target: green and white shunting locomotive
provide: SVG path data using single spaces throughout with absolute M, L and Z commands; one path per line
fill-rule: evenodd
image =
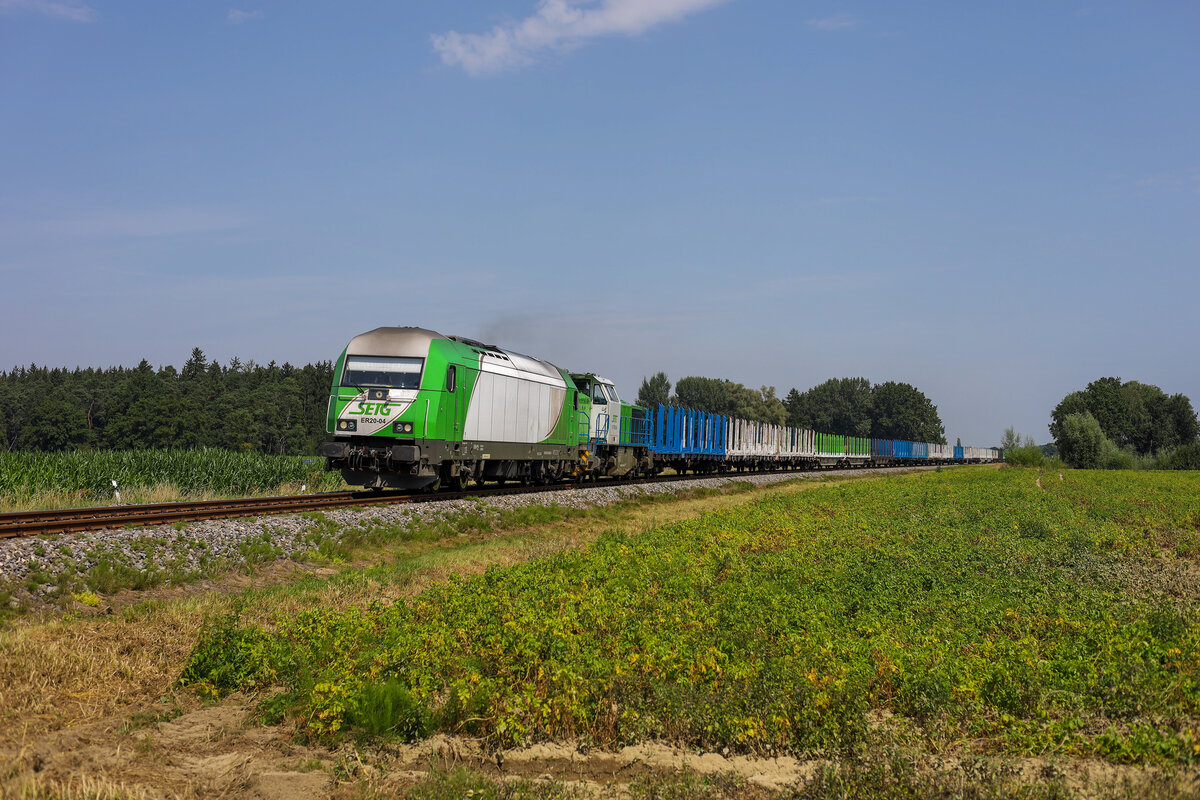
M 645 409 L 620 401 L 612 382 L 593 374 L 572 374 L 542 360 L 475 341 L 411 327 L 381 327 L 353 338 L 336 363 L 328 408 L 327 431 L 334 437 L 323 449 L 329 469 L 340 469 L 348 484 L 375 488 L 434 489 L 443 484 L 465 489 L 472 482 L 519 480 L 545 483 L 571 477 L 619 476 L 652 469 Z

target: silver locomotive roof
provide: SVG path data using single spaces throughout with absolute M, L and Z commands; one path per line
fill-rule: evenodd
M 431 342 L 435 340 L 452 340 L 471 347 L 479 353 L 481 367 L 501 366 L 524 373 L 530 373 L 548 378 L 557 384 L 562 384 L 562 375 L 556 366 L 539 358 L 522 354 L 462 337 L 448 337 L 434 331 L 417 327 L 383 326 L 354 337 L 347 346 L 347 355 L 370 356 L 427 357 Z
M 433 340 L 449 338 L 434 331 L 416 327 L 390 327 L 384 326 L 353 337 L 347 347 L 347 354 L 360 355 L 427 357 L 430 344 Z

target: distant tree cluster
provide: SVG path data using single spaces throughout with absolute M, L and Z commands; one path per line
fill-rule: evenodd
M 675 386 L 675 394 L 671 395 L 671 384 L 665 372 L 660 372 L 652 377 L 643 380 L 636 400 L 637 404 L 652 408 L 661 405 L 673 405 L 740 418 L 777 424 L 785 424 L 786 411 L 773 386 L 763 386 L 756 390 L 730 380 L 692 376 L 680 379 Z
M 1089 414 L 1095 419 L 1104 435 L 1119 448 L 1128 449 L 1137 455 L 1148 455 L 1161 450 L 1195 442 L 1200 426 L 1190 400 L 1183 393 L 1169 396 L 1158 387 L 1133 381 L 1122 382 L 1120 378 L 1107 377 L 1091 382 L 1084 390 L 1070 393 L 1052 410 L 1050 432 L 1060 444 L 1067 417 L 1076 414 Z
M 935 405 L 921 392 L 910 384 L 891 381 L 872 385 L 865 377 L 831 379 L 803 393 L 793 389 L 785 400 L 789 424 L 812 429 L 865 437 L 916 441 L 946 444 L 944 427 Z
M 1120 378 L 1105 377 L 1092 382 L 1084 390 L 1070 393 L 1052 410 L 1050 430 L 1056 441 L 1060 456 L 1065 463 L 1076 468 L 1106 468 L 1125 469 L 1137 467 L 1178 469 L 1200 469 L 1200 425 L 1190 399 L 1181 394 L 1169 396 L 1158 387 L 1133 381 L 1122 382 Z
M 866 437 L 945 443 L 944 428 L 935 406 L 923 393 L 907 383 L 889 382 L 873 385 L 865 378 L 831 379 L 803 393 L 793 388 L 784 400 L 778 399 L 774 386 L 763 386 L 756 390 L 728 380 L 702 377 L 686 377 L 679 380 L 672 396 L 670 382 L 664 371 L 642 381 L 637 400 L 639 405 L 653 406 L 670 404 L 757 421 L 789 425 L 833 433 Z
M 333 363 L 326 361 L 300 367 L 272 362 L 264 366 L 234 358 L 227 366 L 209 361 L 198 347 L 179 371 L 172 365 L 156 369 L 144 360 L 135 368 L 79 369 L 51 369 L 34 365 L 0 373 L 0 447 L 15 450 L 57 451 L 90 447 L 117 450 L 210 447 L 275 454 L 309 454 L 318 452 L 324 434 L 326 410 Z

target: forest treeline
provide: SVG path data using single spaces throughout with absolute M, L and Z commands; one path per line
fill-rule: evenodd
M 823 432 L 874 438 L 905 440 L 946 444 L 944 428 L 936 407 L 924 394 L 910 384 L 891 381 L 873 385 L 867 378 L 833 378 L 802 393 L 793 387 L 784 399 L 777 398 L 775 386 L 762 386 L 757 391 L 730 380 L 691 376 L 679 379 L 671 393 L 671 383 L 665 372 L 658 373 L 642 381 L 637 398 L 639 406 L 676 405 L 756 421 L 807 428 Z
M 143 359 L 137 367 L 69 369 L 31 365 L 0 374 L 0 449 L 54 451 L 84 448 L 124 450 L 213 447 L 270 454 L 303 455 L 318 453 L 325 434 L 325 417 L 333 367 L 329 360 L 299 367 L 286 363 L 262 365 L 233 358 L 226 366 L 209 360 L 198 347 L 180 370 L 172 366 L 156 368 Z

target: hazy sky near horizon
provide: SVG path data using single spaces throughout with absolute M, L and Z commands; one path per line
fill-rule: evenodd
M 0 0 L 0 366 L 182 364 L 196 345 L 212 358 L 301 363 L 334 358 L 356 332 L 401 323 L 477 338 L 615 379 L 630 399 L 646 374 L 701 375 L 801 391 L 834 376 L 913 382 L 938 405 L 949 439 L 990 446 L 1009 424 L 1045 443 L 1050 409 L 1067 393 L 1103 375 L 1140 380 L 1200 401 L 1197 309 L 1200 284 L 1200 4 L 1185 2 L 923 2 L 764 0 L 515 0 L 375 3 L 255 2 L 246 4 Z

